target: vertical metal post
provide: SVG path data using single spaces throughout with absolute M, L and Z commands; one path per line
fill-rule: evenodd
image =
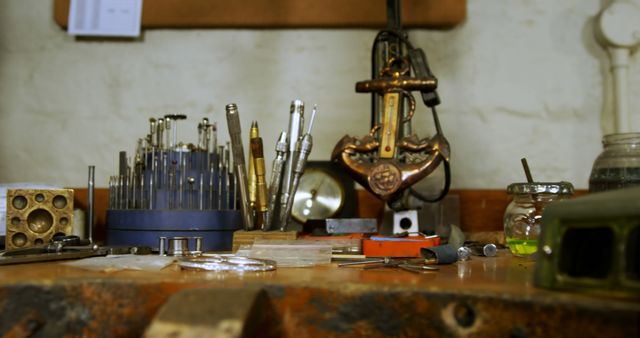
M 85 226 L 85 237 L 93 244 L 92 234 L 94 218 L 94 203 L 95 173 L 95 166 L 89 166 L 88 179 L 88 219 Z

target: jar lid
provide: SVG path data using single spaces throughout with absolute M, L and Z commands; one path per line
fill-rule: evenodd
M 550 194 L 569 195 L 573 194 L 574 190 L 572 183 L 561 181 L 563 182 L 544 182 L 522 183 L 516 183 L 510 184 L 507 188 L 507 192 L 512 195 L 535 194 Z

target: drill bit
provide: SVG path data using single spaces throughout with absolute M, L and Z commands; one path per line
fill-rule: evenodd
M 285 205 L 285 210 L 281 223 L 281 231 L 286 231 L 289 222 L 291 218 L 291 212 L 295 195 L 300 178 L 304 172 L 304 169 L 309 155 L 312 149 L 313 144 L 311 132 L 317 108 L 315 105 L 314 107 L 308 130 L 297 144 L 296 147 L 296 161 L 294 171 L 287 202 Z
M 93 235 L 94 213 L 94 207 L 95 199 L 94 195 L 95 189 L 95 166 L 89 166 L 88 181 L 88 215 L 87 222 L 85 226 L 85 236 L 91 244 L 93 241 Z
M 226 105 L 226 113 L 234 160 L 235 172 L 238 182 L 241 198 L 241 205 L 244 227 L 245 225 L 245 230 L 251 230 L 253 227 L 253 217 L 249 205 L 249 201 L 247 181 L 247 175 L 244 157 L 244 152 L 242 142 L 240 121 L 237 107 L 234 103 Z
M 222 197 L 223 179 L 224 177 L 223 172 L 225 169 L 226 164 L 224 160 L 224 146 L 218 146 L 218 179 L 217 184 L 218 182 L 217 193 L 217 209 L 220 210 L 222 209 Z
M 228 143 L 225 148 L 224 157 L 226 165 L 226 170 L 224 171 L 225 187 L 225 195 L 224 204 L 226 209 L 231 210 L 231 205 L 230 201 L 231 197 L 231 182 L 234 177 L 233 172 L 234 168 L 232 163 L 232 159 L 230 157 L 230 147 Z

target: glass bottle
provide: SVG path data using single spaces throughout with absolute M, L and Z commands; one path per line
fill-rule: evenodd
M 503 219 L 504 225 L 505 239 L 512 253 L 517 256 L 524 257 L 537 252 L 538 237 L 541 231 L 543 210 L 549 203 L 570 197 L 573 193 L 573 187 L 571 183 L 565 182 L 534 182 L 532 183 L 514 183 L 508 186 L 507 191 L 513 198 L 507 207 Z
M 596 192 L 640 185 L 640 133 L 620 133 L 616 134 L 605 135 L 602 140 L 603 146 L 603 150 L 599 155 L 594 162 L 589 180 L 589 192 Z

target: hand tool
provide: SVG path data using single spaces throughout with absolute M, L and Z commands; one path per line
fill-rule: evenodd
M 384 258 L 372 259 L 368 259 L 359 261 L 340 263 L 337 265 L 340 267 L 360 265 L 366 265 L 362 268 L 368 270 L 370 269 L 385 268 L 385 267 L 398 268 L 411 272 L 418 273 L 436 271 L 440 268 L 429 266 L 427 261 L 411 259 L 395 259 L 388 257 L 382 257 Z
M 58 253 L 67 250 L 97 250 L 98 246 L 96 244 L 92 244 L 86 239 L 82 239 L 78 236 L 72 235 L 54 235 L 52 238 L 50 243 L 46 244 L 33 246 L 26 248 L 22 248 L 4 251 L 0 256 L 6 257 L 13 256 L 18 256 L 39 254 L 46 253 Z
M 237 107 L 234 103 L 226 105 L 226 113 L 233 154 L 235 170 L 238 182 L 238 188 L 240 189 L 241 207 L 245 230 L 252 230 L 253 226 L 253 216 L 249 205 L 249 201 L 247 181 L 247 176 L 244 157 L 244 152 L 242 142 L 240 121 Z
M 293 172 L 296 159 L 293 154 L 295 152 L 298 141 L 301 135 L 304 122 L 304 102 L 300 100 L 295 100 L 291 102 L 290 111 L 290 116 L 287 134 L 288 140 L 288 146 L 287 157 L 284 169 L 280 192 L 280 209 L 279 222 L 285 221 L 283 213 L 287 202 L 293 177 Z M 283 226 L 281 223 L 280 225 L 281 229 Z
M 288 224 L 291 219 L 291 212 L 295 195 L 300 178 L 304 172 L 304 169 L 309 155 L 312 149 L 313 143 L 311 132 L 317 108 L 315 105 L 314 107 L 308 129 L 296 146 L 296 150 L 294 153 L 293 159 L 295 159 L 295 165 L 294 167 L 292 181 L 289 187 L 289 192 L 287 196 L 287 201 L 281 219 L 281 231 L 286 231 Z
M 269 230 L 266 221 L 266 215 L 268 206 L 267 203 L 267 192 L 265 178 L 265 168 L 262 139 L 259 137 L 251 139 L 251 152 L 253 155 L 253 167 L 255 168 L 256 200 L 254 209 L 255 211 L 255 227 L 264 231 Z
M 281 187 L 281 183 L 283 174 L 283 169 L 286 158 L 286 154 L 288 146 L 287 134 L 284 130 L 280 135 L 275 147 L 276 155 L 273 161 L 269 189 L 269 204 L 266 218 L 267 230 L 272 229 L 277 226 L 279 211 L 277 209 Z
M 248 162 L 248 177 L 249 197 L 250 207 L 255 210 L 255 208 L 257 197 L 257 185 L 255 169 L 255 163 L 253 159 L 253 151 L 249 151 Z M 249 143 L 251 144 L 252 140 L 259 137 L 259 130 L 257 121 L 253 120 L 251 125 Z
M 382 258 L 368 259 L 359 261 L 349 262 L 340 263 L 339 262 L 338 267 L 351 266 L 359 265 L 374 264 L 382 263 L 384 264 L 388 263 L 392 261 L 392 259 L 388 257 L 384 257 Z

